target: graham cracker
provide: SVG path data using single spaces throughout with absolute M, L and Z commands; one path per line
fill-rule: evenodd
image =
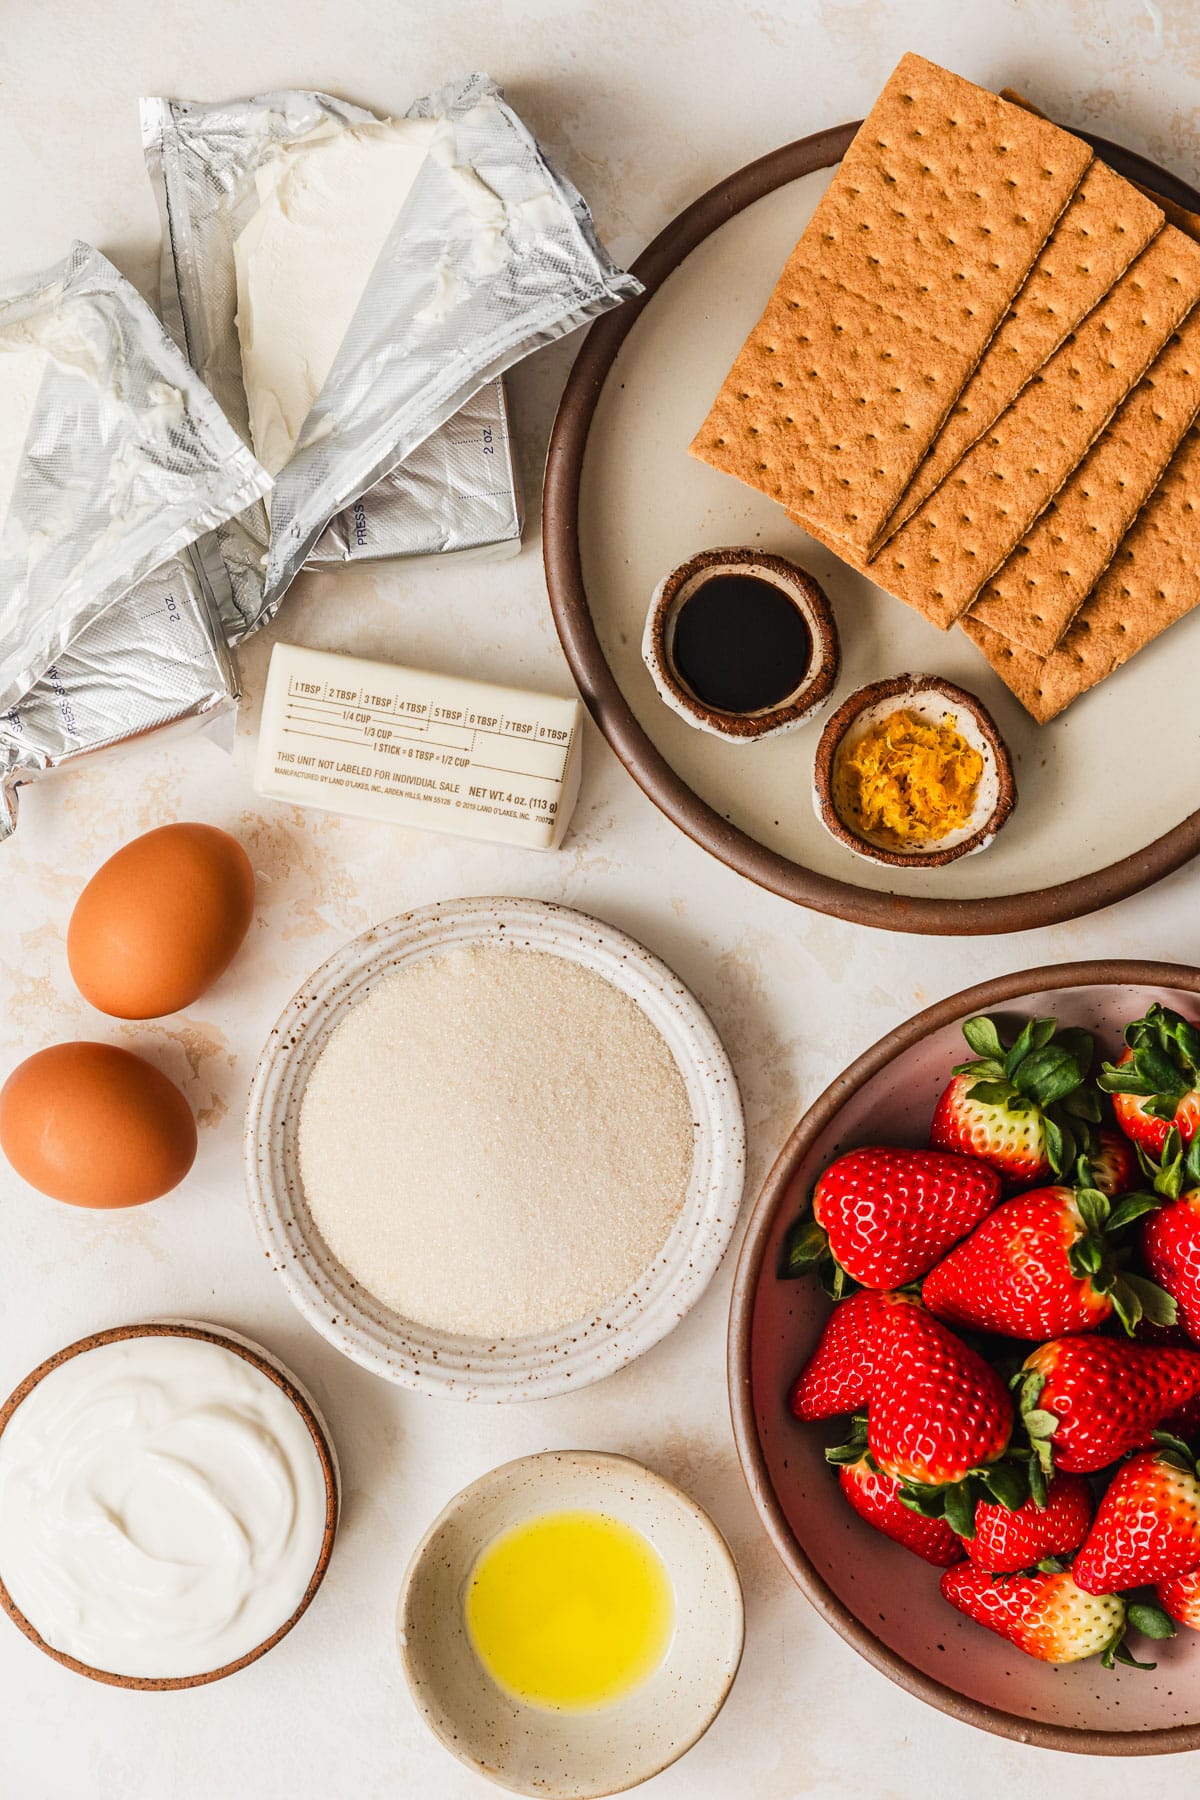
M 1019 544 L 1200 297 L 1200 246 L 1166 225 L 1102 301 L 938 489 L 883 548 L 869 570 L 873 580 L 945 629 L 954 623 Z
M 692 454 L 789 506 L 808 511 L 863 556 L 868 554 L 1028 273 L 1092 158 L 1083 142 L 918 56 L 904 57 L 852 144 L 691 446 Z
M 1162 210 L 1167 221 L 1186 234 L 1200 241 L 1200 216 L 1144 184 L 1133 183 L 1136 188 Z M 1038 118 L 1045 119 L 1049 116 L 1018 91 L 1009 87 L 1005 87 L 1000 90 L 1000 96 L 1014 105 L 1023 108 Z
M 1153 238 L 1163 224 L 1163 211 L 1100 161 L 1093 161 L 1033 266 L 1028 277 L 892 515 L 885 536 L 908 520 L 981 436 L 987 431 Z
M 1049 655 L 1098 581 L 1200 410 L 1200 310 L 1192 312 L 1026 537 L 973 602 L 968 616 L 1040 656 Z
M 1139 184 L 1139 190 L 1151 200 L 1163 211 L 1167 221 L 1193 239 L 1200 241 L 1200 216 L 1165 196 L 1156 193 L 1152 190 Z
M 1196 516 L 1200 503 L 1200 430 L 1191 429 L 1157 487 L 1122 542 L 1114 558 L 1056 649 L 1045 659 L 1014 644 L 969 616 L 961 625 L 1017 699 L 1040 724 L 1049 721 L 1073 701 L 1115 671 L 1152 640 L 1200 604 L 1200 563 L 1197 558 Z

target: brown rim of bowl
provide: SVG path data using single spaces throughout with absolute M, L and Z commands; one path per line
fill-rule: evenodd
M 1041 1723 L 970 1698 L 918 1670 L 866 1628 L 817 1571 L 791 1527 L 778 1500 L 758 1439 L 751 1383 L 751 1333 L 755 1299 L 763 1274 L 770 1232 L 797 1165 L 846 1101 L 895 1057 L 935 1031 L 977 1011 L 985 1011 L 1031 993 L 1083 986 L 1142 986 L 1180 989 L 1200 996 L 1200 968 L 1152 961 L 1100 960 L 1052 965 L 1014 972 L 954 993 L 892 1029 L 849 1065 L 816 1099 L 793 1129 L 765 1179 L 748 1224 L 734 1276 L 727 1340 L 727 1367 L 731 1414 L 738 1457 L 753 1503 L 771 1541 L 792 1578 L 822 1618 L 877 1669 L 910 1694 L 960 1722 L 1036 1747 L 1093 1755 L 1151 1755 L 1200 1749 L 1200 1724 L 1144 1731 L 1109 1731 Z
M 623 765 L 655 805 L 693 840 L 734 870 L 785 899 L 857 924 L 901 932 L 937 935 L 982 935 L 1027 930 L 1073 919 L 1129 897 L 1177 870 L 1200 852 L 1200 808 L 1150 843 L 1113 863 L 1051 887 L 972 899 L 930 898 L 870 889 L 818 873 L 769 848 L 722 817 L 673 768 L 640 725 L 606 661 L 590 611 L 580 555 L 579 504 L 584 459 L 591 424 L 607 378 L 626 337 L 665 281 L 701 243 L 738 213 L 782 186 L 841 160 L 861 120 L 790 143 L 746 165 L 705 193 L 671 221 L 631 266 L 646 290 L 591 325 L 564 388 L 549 445 L 543 494 L 543 554 L 552 614 L 574 679 L 596 723 Z M 1077 132 L 1116 171 L 1191 210 L 1200 211 L 1200 191 L 1140 155 L 1084 130 Z
M 806 721 L 828 700 L 840 671 L 840 650 L 836 623 L 825 592 L 810 572 L 788 558 L 748 547 L 724 547 L 696 553 L 671 571 L 652 599 L 646 630 L 646 660 L 656 681 L 662 681 L 692 722 L 702 722 L 729 739 L 749 743 Z M 707 705 L 684 683 L 666 646 L 668 618 L 681 588 L 704 570 L 743 564 L 749 571 L 763 571 L 763 578 L 782 592 L 804 620 L 810 639 L 810 654 L 798 696 L 754 712 L 731 712 Z
M 291 1401 L 305 1423 L 320 1461 L 326 1492 L 325 1526 L 316 1567 L 302 1598 L 285 1623 L 266 1640 L 240 1658 L 216 1670 L 194 1676 L 163 1678 L 125 1676 L 93 1667 L 49 1645 L 15 1604 L 0 1577 L 0 1607 L 32 1643 L 62 1666 L 105 1685 L 141 1691 L 170 1691 L 204 1686 L 238 1672 L 264 1655 L 290 1632 L 311 1603 L 327 1571 L 336 1532 L 339 1508 L 339 1486 L 335 1456 L 324 1425 L 307 1395 L 269 1353 L 230 1330 L 183 1321 L 154 1321 L 101 1330 L 74 1342 L 49 1357 L 24 1378 L 0 1408 L 0 1437 L 17 1408 L 45 1376 L 75 1356 L 106 1344 L 144 1337 L 168 1336 L 197 1339 L 233 1352 L 261 1372 Z
M 866 685 L 849 696 L 826 723 L 817 748 L 812 775 L 820 818 L 832 836 L 854 852 L 886 866 L 941 868 L 990 842 L 1006 822 L 1016 804 L 1017 792 L 1009 753 L 989 712 L 974 694 L 938 676 L 908 673 Z M 990 750 L 996 774 L 998 794 L 990 815 L 967 838 L 950 848 L 909 854 L 877 846 L 851 829 L 842 819 L 833 801 L 833 773 L 837 753 L 849 727 L 864 710 L 888 699 L 902 700 L 919 692 L 935 692 L 971 715 Z

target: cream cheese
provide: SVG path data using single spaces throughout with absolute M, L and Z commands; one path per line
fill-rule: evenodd
M 327 379 L 365 287 L 437 131 L 436 121 L 405 119 L 343 128 L 326 123 L 302 139 L 276 147 L 255 172 L 258 205 L 236 240 L 237 324 L 253 441 L 258 458 L 273 476 L 290 460 L 308 412 Z
M 263 1372 L 232 1349 L 197 1338 L 157 1335 L 110 1342 L 68 1358 L 37 1383 L 0 1433 L 0 1575 L 17 1608 L 51 1647 L 112 1675 L 158 1679 L 186 1678 L 223 1668 L 261 1646 L 293 1617 L 318 1566 L 325 1529 L 325 1471 L 307 1426 L 293 1402 Z

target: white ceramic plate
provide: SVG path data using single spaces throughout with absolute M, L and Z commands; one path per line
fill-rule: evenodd
M 720 1533 L 699 1506 L 666 1480 L 626 1457 L 583 1451 L 563 1451 L 521 1458 L 490 1472 L 460 1493 L 434 1522 L 410 1562 L 400 1598 L 398 1629 L 403 1667 L 416 1703 L 429 1727 L 458 1759 L 509 1790 L 550 1800 L 593 1800 L 636 1786 L 676 1760 L 702 1736 L 720 1710 L 738 1671 L 744 1636 L 743 1600 L 736 1565 Z M 462 1607 L 468 1578 L 481 1551 L 503 1531 L 539 1513 L 586 1509 L 617 1518 L 647 1538 L 663 1560 L 674 1591 L 676 1618 L 672 1641 L 660 1666 L 647 1682 L 618 1703 L 595 1711 L 558 1713 L 533 1707 L 507 1696 L 488 1676 L 471 1648 Z
M 721 1261 L 737 1218 L 744 1177 L 744 1125 L 736 1080 L 720 1040 L 699 1002 L 661 961 L 628 936 L 579 912 L 533 900 L 477 899 L 429 906 L 380 925 L 337 951 L 296 994 L 271 1034 L 252 1082 L 244 1140 L 251 1213 L 270 1259 L 299 1310 L 336 1348 L 379 1375 L 424 1393 L 468 1400 L 517 1401 L 571 1391 L 610 1374 L 657 1343 L 695 1304 Z M 378 980 L 423 957 L 478 942 L 558 955 L 601 974 L 635 1001 L 669 1046 L 686 1086 L 695 1127 L 692 1173 L 682 1209 L 668 1241 L 635 1289 L 590 1318 L 550 1334 L 493 1341 L 439 1332 L 403 1319 L 364 1290 L 330 1252 L 312 1223 L 299 1172 L 297 1132 L 303 1087 L 328 1037 L 348 1011 Z

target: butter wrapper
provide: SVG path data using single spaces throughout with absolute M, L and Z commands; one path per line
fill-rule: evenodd
M 427 127 L 424 159 L 397 212 L 321 391 L 306 416 L 291 458 L 280 467 L 269 507 L 255 507 L 217 535 L 231 578 L 235 614 L 225 619 L 233 643 L 273 616 L 284 593 L 331 522 L 408 461 L 476 395 L 517 361 L 640 291 L 639 283 L 616 267 L 597 242 L 585 203 L 553 168 L 487 76 L 473 75 L 413 104 L 404 118 Z M 143 143 L 163 214 L 163 317 L 226 411 L 250 440 L 250 428 L 237 325 L 236 245 L 261 207 L 257 180 L 283 146 L 380 121 L 364 110 L 316 92 L 288 91 L 221 105 L 157 98 L 142 101 Z M 425 478 L 406 492 L 425 505 L 431 492 Z M 444 449 L 433 449 L 433 468 L 451 466 Z M 431 534 L 439 549 L 455 547 L 444 530 Z M 449 516 L 446 489 L 436 509 Z
M 238 684 L 204 566 L 212 561 L 212 547 L 201 543 L 165 562 L 119 599 L 61 653 L 33 687 L 0 716 L 0 840 L 16 829 L 19 787 L 85 756 L 162 728 L 209 724 L 236 709 Z M 218 558 L 216 575 L 223 580 Z

